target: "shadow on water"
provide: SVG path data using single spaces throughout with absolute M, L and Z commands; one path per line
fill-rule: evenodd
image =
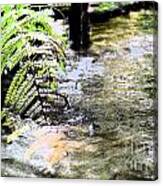
M 157 88 L 156 75 L 153 67 L 156 63 L 153 52 L 153 27 L 151 21 L 149 25 L 144 25 L 148 18 L 153 18 L 151 11 L 142 11 L 138 13 L 132 13 L 127 17 L 119 17 L 102 24 L 96 24 L 92 26 L 92 38 L 93 44 L 87 54 L 83 55 L 77 55 L 71 51 L 68 51 L 69 55 L 69 59 L 66 69 L 66 73 L 62 78 L 66 80 L 59 85 L 58 92 L 67 94 L 71 108 L 65 112 L 61 119 L 62 125 L 68 124 L 72 128 L 66 137 L 69 142 L 73 139 L 82 144 L 78 150 L 71 152 L 61 160 L 59 164 L 52 167 L 58 171 L 51 177 L 74 178 L 103 179 L 143 179 L 145 180 L 156 179 L 157 175 L 157 165 L 156 158 L 157 146 L 156 142 L 157 136 L 156 132 L 157 124 L 156 92 Z M 98 126 L 93 136 L 89 136 L 89 127 L 92 123 Z M 16 141 L 7 148 L 8 153 L 13 148 L 22 149 L 15 145 Z M 49 172 L 44 176 L 49 177 Z M 27 170 L 18 169 L 23 172 Z

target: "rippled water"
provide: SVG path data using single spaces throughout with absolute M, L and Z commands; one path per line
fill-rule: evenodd
M 33 148 L 35 152 L 34 156 L 29 158 L 30 160 L 24 163 L 24 154 L 31 143 L 36 137 L 35 133 L 38 129 L 33 127 L 33 132 L 29 131 L 25 132 L 23 136 L 18 139 L 11 144 L 3 148 L 5 156 L 3 162 L 3 171 L 5 175 L 40 177 L 40 176 L 51 177 L 74 178 L 105 179 L 155 179 L 157 176 L 157 111 L 157 80 L 156 76 L 157 60 L 153 52 L 154 31 L 153 17 L 155 16 L 149 11 L 136 13 L 131 13 L 130 16 L 114 18 L 106 23 L 92 25 L 92 46 L 88 52 L 83 54 L 77 54 L 69 51 L 69 60 L 66 69 L 66 73 L 63 77 L 66 81 L 59 86 L 59 92 L 67 94 L 70 105 L 70 109 L 60 116 L 61 127 L 68 128 L 68 132 L 61 137 L 56 139 L 52 134 L 57 130 L 55 126 L 42 127 L 40 133 L 44 134 L 47 133 L 48 137 L 58 143 L 62 142 L 63 149 L 59 154 L 64 154 L 63 157 L 59 157 L 59 161 L 50 161 L 51 165 L 47 164 L 45 156 L 49 154 L 54 146 L 47 140 L 48 145 L 40 146 L 36 143 Z M 89 128 L 92 123 L 98 126 L 93 136 L 90 136 Z M 43 141 L 44 138 L 37 138 Z M 148 26 L 144 25 L 148 22 Z

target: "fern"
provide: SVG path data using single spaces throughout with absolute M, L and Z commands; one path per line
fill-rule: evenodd
M 9 112 L 20 115 L 22 119 L 26 117 L 29 117 L 37 121 L 39 117 L 43 117 L 41 124 L 45 123 L 50 124 L 53 122 L 49 113 L 49 111 L 56 111 L 53 107 L 54 103 L 52 97 L 59 96 L 57 89 L 58 84 L 57 79 L 58 71 L 63 70 L 64 72 L 66 58 L 64 50 L 66 46 L 65 42 L 65 38 L 57 34 L 51 24 L 52 19 L 42 12 L 36 12 L 32 10 L 27 6 L 21 6 L 17 5 L 13 6 L 5 5 L 2 8 L 2 14 L 3 14 L 1 22 L 2 30 L 2 36 L 0 40 L 1 48 L 1 66 L 2 86 L 6 86 L 6 78 L 9 81 L 7 91 L 3 93 L 5 98 L 3 107 Z M 16 131 L 11 138 L 17 134 Z M 3 87 L 5 91 L 7 87 Z

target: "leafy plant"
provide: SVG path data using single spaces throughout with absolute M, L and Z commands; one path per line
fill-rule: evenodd
M 116 8 L 118 7 L 117 3 L 113 2 L 102 2 L 101 4 L 100 2 L 98 6 L 95 10 L 95 11 L 100 12 L 108 11 L 109 9 Z
M 0 40 L 1 52 L 1 67 L 2 89 L 2 96 L 4 100 L 3 108 L 7 109 L 7 111 L 20 115 L 22 119 L 26 117 L 30 117 L 36 121 L 42 116 L 42 120 L 39 120 L 40 123 L 51 123 L 52 121 L 48 112 L 55 110 L 52 107 L 52 103 L 48 103 L 49 97 L 53 97 L 56 95 L 58 83 L 58 74 L 59 70 L 64 70 L 66 57 L 64 51 L 66 46 L 65 42 L 65 38 L 55 32 L 55 29 L 52 25 L 52 19 L 45 12 L 38 12 L 31 10 L 29 6 L 25 5 L 16 5 L 12 6 L 8 5 L 3 5 L 1 8 L 2 12 L 1 27 L 1 36 Z

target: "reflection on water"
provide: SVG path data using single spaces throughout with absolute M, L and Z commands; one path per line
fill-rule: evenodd
M 62 117 L 62 126 L 68 125 L 68 131 L 65 136 L 58 137 L 57 140 L 63 139 L 61 145 L 64 149 L 60 154 L 69 153 L 62 157 L 57 165 L 52 161 L 53 165 L 48 168 L 42 158 L 38 158 L 23 168 L 19 165 L 22 160 L 23 154 L 27 145 L 31 144 L 29 137 L 36 138 L 35 134 L 24 134 L 24 141 L 19 139 L 14 142 L 5 149 L 5 154 L 10 154 L 9 158 L 6 157 L 6 162 L 3 168 L 9 175 L 16 175 L 13 171 L 24 172 L 24 176 L 33 176 L 40 176 L 70 178 L 114 179 L 155 179 L 157 176 L 156 148 L 157 148 L 156 140 L 157 136 L 156 131 L 157 125 L 156 90 L 157 90 L 155 69 L 156 61 L 153 51 L 153 24 L 149 24 L 149 27 L 143 25 L 149 17 L 153 17 L 151 12 L 146 12 L 132 13 L 127 17 L 121 17 L 113 19 L 106 23 L 93 25 L 92 32 L 92 38 L 93 44 L 89 52 L 86 56 L 80 55 L 77 61 L 69 60 L 64 78 L 66 82 L 60 84 L 58 91 L 67 94 L 71 106 L 70 110 L 66 111 Z M 92 123 L 99 126 L 92 137 L 89 136 L 89 127 Z M 34 147 L 36 158 L 40 153 L 41 147 L 36 144 Z M 45 145 L 48 149 L 47 153 L 52 153 L 48 150 L 55 147 L 50 143 Z M 13 149 L 19 151 L 18 155 L 11 154 Z M 56 138 L 52 136 L 48 138 L 55 142 Z M 30 171 L 32 166 L 35 170 L 31 173 Z M 43 173 L 43 169 L 48 169 L 44 174 Z M 49 130 L 48 126 L 44 131 Z M 57 130 L 51 128 L 50 131 Z M 15 162 L 10 159 L 16 159 Z M 13 168 L 14 164 L 18 165 Z M 74 140 L 79 143 L 74 143 Z

